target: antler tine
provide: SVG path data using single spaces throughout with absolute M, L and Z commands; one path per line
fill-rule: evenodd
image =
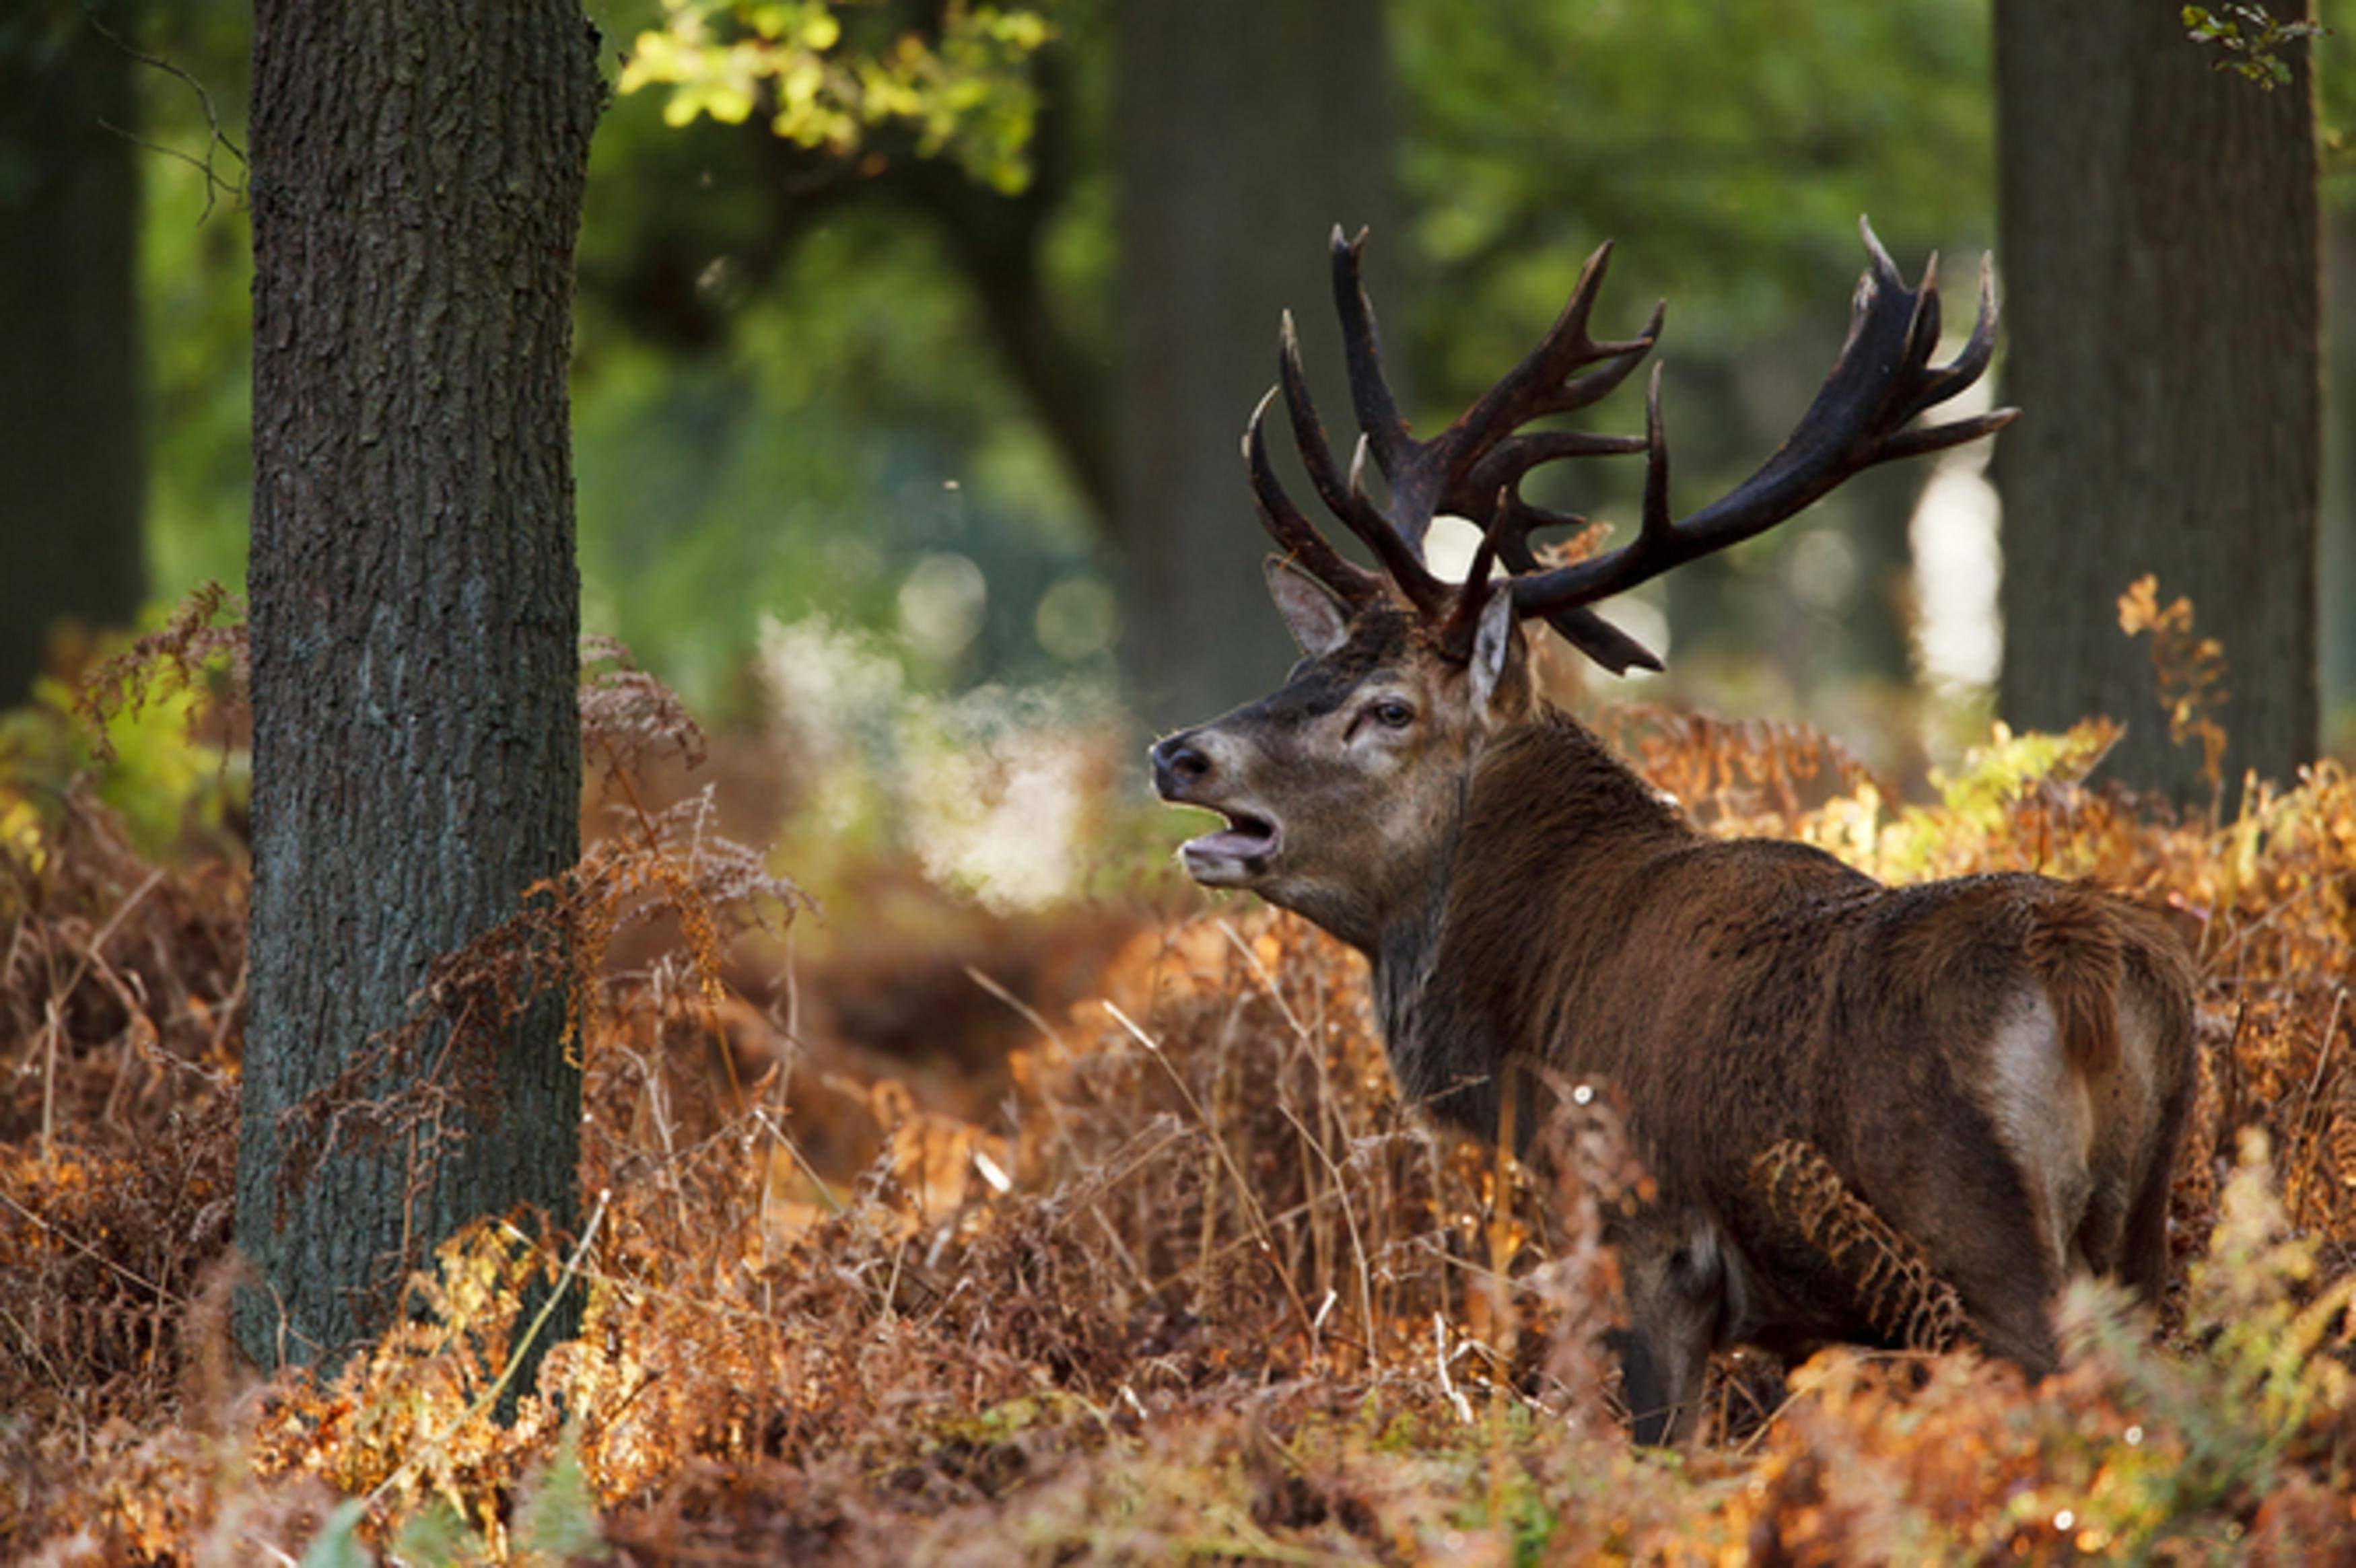
M 1904 428 L 1916 414 L 1963 389 L 1984 369 L 1996 326 L 1992 293 L 1984 284 L 1980 318 L 1964 352 L 1947 368 L 1929 367 L 1940 325 L 1933 268 L 1926 270 L 1922 286 L 1910 292 L 1868 223 L 1860 223 L 1869 259 L 1856 293 L 1848 335 L 1827 379 L 1790 437 L 1764 464 L 1732 492 L 1680 522 L 1674 519 L 1668 502 L 1668 453 L 1660 418 L 1658 365 L 1647 398 L 1647 473 L 1643 524 L 1637 538 L 1619 549 L 1573 565 L 1515 578 L 1513 593 L 1521 614 L 1550 616 L 1622 592 L 1683 562 L 1747 539 L 1794 515 L 1854 474 L 1879 463 L 1956 444 L 2000 428 L 2016 416 L 2009 409 L 1923 430 Z
M 1977 380 L 1992 361 L 1997 329 L 1992 256 L 1983 255 L 1978 278 L 1977 306 L 1974 327 L 1963 348 L 1949 364 L 1931 369 L 1924 379 L 1922 389 L 1908 411 L 1911 416 L 1948 399 Z
M 1284 492 L 1269 463 L 1264 434 L 1264 415 L 1280 390 L 1272 387 L 1252 412 L 1242 443 L 1257 513 L 1264 527 L 1288 556 L 1352 605 L 1365 605 L 1382 597 L 1382 580 L 1339 554 Z
M 1430 575 L 1412 542 L 1377 508 L 1364 489 L 1363 471 L 1370 439 L 1363 433 L 1355 449 L 1346 485 L 1334 464 L 1330 445 L 1305 380 L 1293 319 L 1288 310 L 1281 316 L 1280 355 L 1280 382 L 1299 450 L 1312 485 L 1324 505 L 1374 550 L 1410 600 L 1420 607 L 1437 603 L 1445 598 L 1445 586 Z
M 1655 346 L 1665 321 L 1665 301 L 1659 302 L 1637 337 L 1598 343 L 1588 335 L 1588 325 L 1613 249 L 1608 240 L 1590 255 L 1566 307 L 1543 340 L 1448 430 L 1425 445 L 1417 466 L 1423 485 L 1436 489 L 1434 507 L 1482 520 L 1494 494 L 1541 464 L 1568 458 L 1622 454 L 1644 450 L 1642 440 L 1575 432 L 1543 432 L 1519 436 L 1509 432 L 1533 420 L 1578 411 L 1601 400 L 1616 389 Z M 1574 377 L 1571 372 L 1601 361 L 1600 368 Z
M 1362 432 L 1350 465 L 1347 491 L 1334 509 L 1344 525 L 1374 552 L 1396 585 L 1416 608 L 1428 615 L 1436 613 L 1450 599 L 1451 588 L 1430 572 L 1423 560 L 1418 542 L 1411 539 L 1377 507 L 1365 488 L 1365 467 L 1371 443 L 1369 436 Z
M 1473 464 L 1465 476 L 1442 495 L 1440 509 L 1481 521 L 1487 507 L 1475 498 L 1493 496 L 1501 489 L 1517 485 L 1530 471 L 1545 464 L 1568 458 L 1628 454 L 1646 450 L 1644 437 L 1550 431 L 1506 437 Z
M 1546 616 L 1547 623 L 1583 655 L 1615 675 L 1635 667 L 1657 672 L 1665 666 L 1646 646 L 1589 608 L 1573 607 Z M 1532 505 L 1522 498 L 1515 488 L 1505 486 L 1496 494 L 1496 557 L 1514 579 L 1543 570 L 1528 540 L 1538 528 L 1586 528 L 1590 518 Z M 1629 438 L 1634 450 L 1644 449 L 1644 437 Z
M 1346 239 L 1339 223 L 1331 234 L 1333 289 L 1341 323 L 1354 410 L 1358 424 L 1372 444 L 1376 460 L 1388 476 L 1414 447 L 1382 368 L 1378 334 L 1372 304 L 1362 284 L 1361 265 L 1368 231 L 1363 227 L 1355 239 Z
M 1539 399 L 1529 418 L 1574 411 L 1596 402 L 1614 389 L 1657 343 L 1665 325 L 1666 303 L 1665 299 L 1657 302 L 1645 326 L 1635 338 L 1594 345 L 1595 351 L 1607 359 L 1601 368 L 1564 382 L 1557 390 Z
M 1501 489 L 1494 500 L 1492 521 L 1483 534 L 1440 635 L 1440 645 L 1460 658 L 1469 654 L 1473 643 L 1481 615 L 1491 589 L 1491 572 L 1505 538 L 1514 528 L 1515 514 L 1507 492 Z
M 1461 447 L 1476 455 L 1485 452 L 1502 433 L 1543 414 L 1572 411 L 1607 393 L 1655 344 L 1663 316 L 1658 309 L 1646 332 L 1633 339 L 1597 343 L 1588 334 L 1589 322 L 1613 251 L 1609 239 L 1590 254 L 1571 294 L 1553 326 L 1532 350 L 1473 404 L 1451 430 L 1432 443 Z M 1572 370 L 1604 359 L 1625 361 L 1594 377 L 1569 383 Z
M 1280 314 L 1280 381 L 1298 448 L 1314 489 L 1329 509 L 1338 514 L 1345 509 L 1347 493 L 1333 458 L 1331 447 L 1306 383 L 1294 321 L 1289 308 Z
M 1422 541 L 1435 515 L 1451 510 L 1484 525 L 1493 516 L 1494 496 L 1540 464 L 1567 458 L 1628 453 L 1644 449 L 1641 439 L 1572 432 L 1511 432 L 1532 419 L 1582 408 L 1611 392 L 1653 348 L 1665 316 L 1657 305 L 1641 336 L 1598 343 L 1589 326 L 1612 253 L 1609 240 L 1592 251 L 1554 325 L 1521 362 L 1448 429 L 1428 443 L 1412 440 L 1385 377 L 1373 307 L 1362 283 L 1365 230 L 1347 239 L 1337 225 L 1331 237 L 1333 280 L 1355 410 L 1362 432 L 1346 483 L 1337 473 L 1301 367 L 1297 333 L 1286 316 L 1280 356 L 1282 385 L 1304 462 L 1323 502 L 1375 551 L 1408 599 L 1428 613 L 1451 600 L 1453 588 L 1431 577 L 1422 562 Z M 1365 491 L 1362 466 L 1369 454 L 1389 481 L 1390 508 L 1377 508 Z M 1611 644 L 1612 636 L 1602 630 L 1581 629 L 1581 645 Z
M 1661 411 L 1661 397 L 1664 366 L 1656 361 L 1648 382 L 1645 407 L 1646 429 L 1644 446 L 1647 456 L 1640 534 L 1635 548 L 1658 549 L 1666 547 L 1676 532 L 1669 500 L 1669 458 Z
M 1665 668 L 1662 659 L 1643 644 L 1588 607 L 1574 607 L 1545 615 L 1546 622 L 1582 654 L 1614 675 L 1624 675 L 1632 667 L 1657 673 Z M 1509 556 L 1500 553 L 1509 571 L 1518 575 L 1521 570 Z M 1532 556 L 1527 566 L 1533 570 L 1537 563 Z
M 1580 523 L 1585 520 L 1524 506 L 1510 490 L 1501 489 L 1493 505 L 1494 518 L 1483 536 L 1441 634 L 1440 645 L 1458 657 L 1469 656 L 1483 613 L 1492 592 L 1507 587 L 1512 578 L 1538 567 L 1526 538 L 1537 521 Z M 1645 646 L 1587 607 L 1574 607 L 1547 617 L 1548 624 L 1584 655 L 1617 675 L 1633 667 L 1660 671 L 1663 662 Z M 1492 561 L 1505 564 L 1508 578 L 1503 581 L 1490 576 Z

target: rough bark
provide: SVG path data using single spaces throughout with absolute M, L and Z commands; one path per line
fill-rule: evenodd
M 1129 665 L 1148 718 L 1156 724 L 1199 720 L 1269 688 L 1293 656 L 1259 578 L 1266 540 L 1253 517 L 1237 445 L 1252 404 L 1275 380 L 1278 313 L 1291 307 L 1336 442 L 1353 435 L 1338 373 L 1324 238 L 1332 224 L 1375 226 L 1371 288 L 1395 322 L 1405 303 L 1384 284 L 1408 250 L 1409 237 L 1393 221 L 1392 121 L 1381 10 L 1352 0 L 1138 0 L 1117 8 L 1117 109 L 1123 286 L 1118 532 L 1130 576 L 1127 625 Z
M 138 193 L 131 57 L 93 27 L 118 8 L 36 0 L 0 19 L 0 707 L 24 700 L 41 668 L 53 630 L 64 621 L 92 629 L 129 623 L 145 593 L 142 539 L 145 481 L 136 262 Z
M 454 1113 L 434 1181 L 412 1189 L 414 1143 L 339 1149 L 292 1194 L 281 1194 L 282 1115 L 402 1018 L 433 956 L 454 950 L 516 911 L 523 889 L 578 858 L 577 578 L 567 402 L 572 270 L 590 136 L 602 98 L 592 31 L 570 0 L 392 0 L 360 6 L 258 0 L 251 151 L 254 249 L 254 516 L 251 561 L 255 867 L 237 1234 L 262 1281 L 240 1301 L 239 1333 L 260 1361 L 333 1360 L 381 1324 L 400 1272 L 466 1220 L 531 1202 L 568 1224 L 575 1204 L 579 1079 L 559 1045 L 557 1009 L 542 1004 L 495 1047 L 496 1095 Z
M 2000 0 L 1997 9 L 2002 242 L 2008 336 L 2005 398 L 2026 411 L 1999 443 L 1996 474 L 2004 496 L 2006 652 L 1998 702 L 2013 723 L 2051 728 L 2101 710 L 2130 726 L 2109 770 L 2121 780 L 2205 804 L 2198 746 L 2173 747 L 2157 701 L 2147 644 L 2120 635 L 2113 603 L 2135 577 L 2156 572 L 2163 598 L 2190 594 L 2202 632 L 2220 639 L 2231 667 L 2226 771 L 2286 778 L 2317 752 L 2317 536 L 2319 422 L 2316 169 L 2307 48 L 2289 49 L 2296 80 L 2273 92 L 2211 68 L 2215 54 L 2188 42 L 2175 5 L 2150 0 L 2088 0 L 2068 5 Z
M 2327 215 L 2324 243 L 2328 330 L 2325 437 L 2326 478 L 2319 601 L 2328 608 L 2323 619 L 2322 680 L 2326 747 L 2340 755 L 2356 754 L 2356 615 L 2346 608 L 2356 603 L 2356 211 L 2343 206 Z

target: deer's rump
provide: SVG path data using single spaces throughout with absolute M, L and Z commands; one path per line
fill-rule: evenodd
M 1955 1287 L 1989 1344 L 2035 1367 L 2051 1358 L 2043 1308 L 2070 1269 L 2115 1274 L 2152 1291 L 2164 1277 L 2167 1179 L 2191 1076 L 2190 973 L 2179 945 L 2158 918 L 2119 898 L 2022 873 L 1888 889 L 1809 848 L 1765 841 L 1693 841 L 1655 858 L 1610 897 L 1558 913 L 1618 927 L 1565 945 L 1590 955 L 1581 973 L 1558 972 L 1548 1037 L 1525 1045 L 1560 1072 L 1613 1081 L 1665 1205 L 1699 1207 L 1737 1241 L 1783 1339 L 1886 1340 L 1889 1331 L 1861 1312 L 1848 1266 L 1768 1200 L 1757 1161 L 1778 1144 L 1805 1144 Z

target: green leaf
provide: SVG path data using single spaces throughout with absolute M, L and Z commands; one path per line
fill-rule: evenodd
M 375 1559 L 359 1540 L 356 1531 L 366 1515 L 367 1504 L 364 1499 L 350 1499 L 337 1507 L 306 1549 L 301 1562 L 301 1568 L 373 1568 Z

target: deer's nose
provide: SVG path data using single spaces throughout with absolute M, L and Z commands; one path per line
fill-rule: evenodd
M 1153 747 L 1151 753 L 1157 792 L 1165 798 L 1175 798 L 1210 774 L 1213 766 L 1210 757 L 1195 743 L 1192 731 L 1169 737 Z

